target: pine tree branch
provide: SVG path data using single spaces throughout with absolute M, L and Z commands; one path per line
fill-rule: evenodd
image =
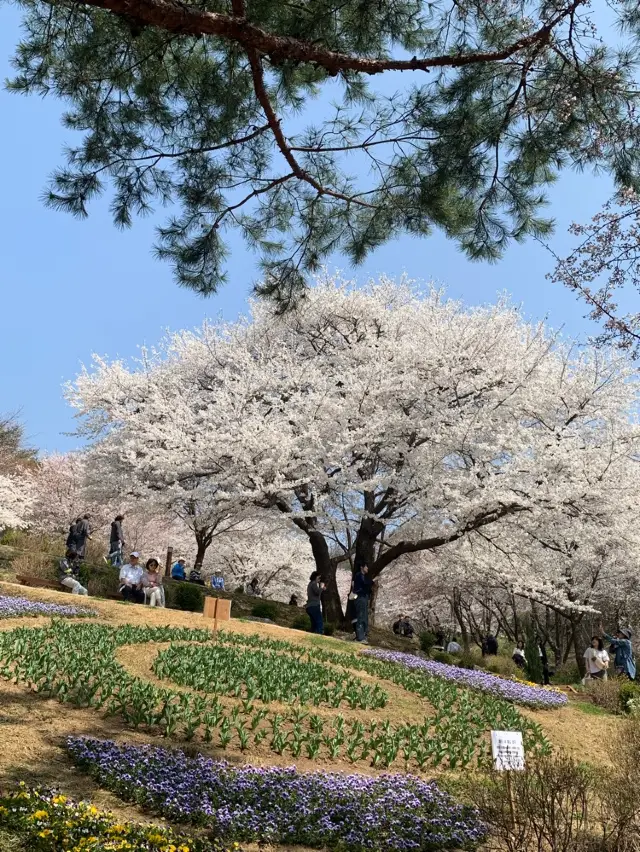
M 255 94 L 261 105 L 273 134 L 277 145 L 290 167 L 294 175 L 299 179 L 311 185 L 321 195 L 327 195 L 343 201 L 374 209 L 374 206 L 355 197 L 342 194 L 324 187 L 313 178 L 307 171 L 302 168 L 294 156 L 281 129 L 280 123 L 265 87 L 262 63 L 257 50 L 250 48 L 247 52 L 252 72 Z
M 414 57 L 408 60 L 367 58 L 340 53 L 290 36 L 280 36 L 266 31 L 250 23 L 243 14 L 228 15 L 200 10 L 178 0 L 83 0 L 82 5 L 103 9 L 138 20 L 142 24 L 177 33 L 191 35 L 212 35 L 236 42 L 245 48 L 281 61 L 311 63 L 323 68 L 332 76 L 348 71 L 371 75 L 391 71 L 428 71 L 433 68 L 452 68 L 488 62 L 501 62 L 528 48 L 548 43 L 555 27 L 568 17 L 572 16 L 579 7 L 587 4 L 588 0 L 573 0 L 536 31 L 497 51 L 444 55 L 422 58 Z

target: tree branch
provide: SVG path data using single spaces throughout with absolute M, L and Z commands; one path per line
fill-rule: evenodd
M 414 57 L 408 60 L 367 58 L 340 53 L 293 37 L 276 35 L 251 24 L 243 14 L 228 15 L 204 11 L 175 0 L 84 0 L 83 5 L 99 8 L 134 18 L 144 24 L 168 31 L 188 35 L 213 35 L 241 44 L 247 51 L 253 50 L 281 61 L 286 60 L 294 62 L 315 64 L 333 75 L 348 71 L 372 75 L 389 71 L 428 71 L 433 68 L 461 67 L 481 63 L 503 61 L 530 47 L 547 43 L 554 28 L 562 21 L 573 14 L 578 7 L 586 4 L 587 0 L 574 0 L 535 32 L 498 51 L 445 55 L 423 58 Z

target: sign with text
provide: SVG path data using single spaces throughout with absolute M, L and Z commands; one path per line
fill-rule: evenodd
M 494 769 L 500 771 L 522 771 L 525 767 L 525 757 L 522 733 L 518 731 L 491 731 L 491 736 L 492 752 L 494 764 Z

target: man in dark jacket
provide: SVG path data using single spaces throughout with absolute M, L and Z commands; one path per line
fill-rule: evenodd
M 87 514 L 77 522 L 75 535 L 76 545 L 75 549 L 77 554 L 80 559 L 84 559 L 86 550 L 86 546 L 87 540 L 91 539 L 91 530 L 89 522 L 90 516 Z
M 109 550 L 109 562 L 115 567 L 120 567 L 123 559 L 124 536 L 122 524 L 125 515 L 119 514 L 111 524 Z
M 356 625 L 356 641 L 360 642 L 367 643 L 369 605 L 373 587 L 373 582 L 368 576 L 368 566 L 363 562 L 354 577 L 353 591 L 356 596 L 355 603 Z

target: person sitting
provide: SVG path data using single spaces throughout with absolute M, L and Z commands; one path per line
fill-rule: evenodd
M 289 601 L 289 606 L 299 607 L 298 600 L 296 594 L 292 594 Z
M 414 630 L 406 615 L 400 614 L 397 620 L 393 625 L 393 630 L 394 634 L 408 638 L 414 637 Z
M 527 662 L 524 647 L 524 643 L 521 639 L 517 644 L 512 654 L 512 659 L 515 664 L 521 669 L 525 669 Z
M 457 654 L 462 652 L 462 648 L 460 644 L 459 644 L 457 640 L 457 636 L 454 634 L 451 640 L 447 646 L 447 653 L 452 654 Z
M 246 587 L 245 593 L 250 596 L 261 597 L 262 593 L 260 589 L 258 580 L 255 576 Z
M 88 591 L 78 580 L 80 561 L 75 550 L 68 549 L 64 558 L 59 561 L 59 576 L 61 585 L 67 588 L 71 589 L 72 594 L 88 595 Z
M 171 578 L 178 581 L 184 581 L 186 578 L 186 562 L 184 558 L 181 558 L 176 561 L 172 567 L 171 572 Z
M 211 586 L 214 590 L 224 591 L 225 589 L 224 577 L 220 575 L 213 575 L 211 578 Z
M 139 564 L 139 552 L 134 552 L 130 554 L 128 562 L 122 565 L 119 573 L 120 587 L 119 591 L 125 601 L 137 603 L 143 603 L 146 598 L 142 589 L 142 582 L 143 572 L 142 568 Z
M 159 568 L 159 564 L 156 559 L 152 558 L 147 561 L 142 578 L 142 588 L 145 598 L 152 607 L 156 606 L 161 608 L 165 608 L 165 597 L 162 582 L 162 575 Z
M 196 565 L 190 572 L 189 577 L 189 582 L 201 585 L 205 585 L 203 579 L 202 579 L 200 567 Z

